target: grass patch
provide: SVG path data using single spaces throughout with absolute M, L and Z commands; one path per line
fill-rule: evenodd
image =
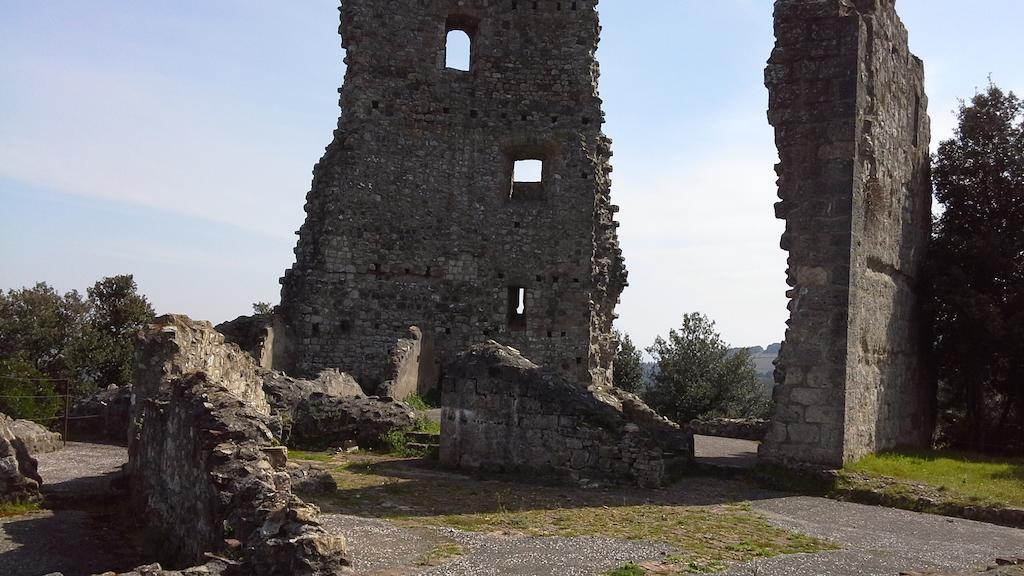
M 429 469 L 424 465 L 377 454 L 341 455 L 343 462 L 332 470 L 339 486 L 338 492 L 315 499 L 325 511 L 384 519 L 409 527 L 445 527 L 474 532 L 532 536 L 589 536 L 661 542 L 677 547 L 681 554 L 668 560 L 671 570 L 707 573 L 721 570 L 732 564 L 781 554 L 808 553 L 833 549 L 832 544 L 774 527 L 742 501 L 730 501 L 728 496 L 700 497 L 693 495 L 690 482 L 702 483 L 700 490 L 742 493 L 745 486 L 733 481 L 691 479 L 676 490 L 656 491 L 627 488 L 588 490 L 476 480 Z
M 995 458 L 954 452 L 903 451 L 869 456 L 847 466 L 847 470 L 873 476 L 881 476 L 925 484 L 956 499 L 962 499 L 969 502 L 994 504 L 1016 507 L 1024 506 L 1024 459 Z
M 298 450 L 289 450 L 288 455 L 290 459 L 297 460 L 321 462 L 329 462 L 333 459 L 334 455 L 327 452 L 318 452 Z
M 0 503 L 0 518 L 7 518 L 20 516 L 40 511 L 42 508 L 38 502 L 16 502 L 12 503 Z
M 427 400 L 418 394 L 414 394 L 402 401 L 416 411 L 427 411 L 438 407 L 436 406 L 431 406 L 427 401 Z
M 461 545 L 454 543 L 445 543 L 437 546 L 428 553 L 420 557 L 416 563 L 419 566 L 439 566 L 453 559 L 464 555 L 465 551 Z

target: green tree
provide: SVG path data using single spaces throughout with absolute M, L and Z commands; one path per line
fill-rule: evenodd
M 927 267 L 930 280 L 930 310 L 933 318 L 935 366 L 940 386 L 940 419 L 946 440 L 961 447 L 990 451 L 1012 446 L 1024 450 L 1024 106 L 1019 98 L 992 85 L 960 107 L 955 137 L 941 143 L 935 158 L 933 173 L 936 195 L 944 210 L 937 219 Z
M 62 408 L 63 403 L 55 383 L 38 370 L 21 353 L 0 361 L 0 412 L 16 419 L 28 419 L 48 424 L 52 423 L 56 415 Z
M 272 314 L 274 308 L 272 304 L 265 302 L 257 302 L 253 304 L 253 310 L 255 314 L 260 315 L 265 315 Z
M 732 354 L 715 329 L 715 324 L 703 314 L 693 313 L 684 316 L 680 330 L 671 330 L 667 341 L 659 336 L 648 350 L 657 363 L 657 371 L 652 382 L 642 394 L 646 402 L 663 415 L 677 422 L 720 417 L 734 418 L 747 417 L 763 417 L 767 414 L 768 396 L 765 386 L 760 382 L 749 353 L 745 351 Z
M 89 309 L 87 327 L 80 342 L 79 350 L 88 355 L 81 365 L 86 368 L 85 379 L 103 387 L 111 385 L 122 386 L 131 383 L 135 340 L 136 335 L 155 319 L 155 312 L 146 298 L 138 293 L 137 286 L 132 275 L 120 275 L 102 279 L 87 290 Z
M 633 393 L 640 393 L 644 383 L 645 369 L 641 351 L 636 348 L 629 335 L 615 331 L 618 343 L 614 364 L 614 385 L 623 390 Z
M 69 378 L 74 374 L 75 368 L 70 361 L 70 352 L 79 342 L 85 329 L 89 305 L 78 292 L 72 291 L 62 295 L 45 283 L 38 283 L 34 287 L 8 291 L 0 294 L 0 358 L 11 358 L 18 354 L 31 363 L 33 368 L 52 378 Z

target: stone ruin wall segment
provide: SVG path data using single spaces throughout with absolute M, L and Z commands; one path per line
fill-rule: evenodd
M 787 222 L 782 247 L 789 251 L 790 322 L 779 360 L 771 427 L 760 454 L 769 461 L 838 466 L 869 453 L 894 447 L 928 445 L 933 427 L 933 395 L 923 363 L 922 321 L 917 300 L 920 272 L 931 226 L 930 132 L 922 62 L 909 52 L 907 32 L 897 15 L 894 0 L 778 0 L 775 15 L 777 43 L 765 74 L 770 96 L 769 119 L 775 128 L 780 155 L 778 216 Z
M 369 390 L 383 380 L 391 350 L 413 325 L 419 327 L 443 364 L 471 345 L 494 338 L 583 383 L 608 382 L 614 347 L 612 332 L 613 311 L 626 280 L 610 196 L 610 142 L 601 131 L 603 115 L 597 89 L 599 70 L 595 55 L 600 31 L 596 0 L 558 1 L 348 0 L 343 3 L 341 29 L 348 70 L 341 93 L 342 113 L 334 140 L 315 170 L 293 266 L 283 278 L 281 314 L 287 328 L 288 362 L 274 366 L 301 375 L 333 367 L 352 372 Z M 470 71 L 446 69 L 446 35 L 451 30 L 465 31 L 473 41 Z M 513 162 L 535 158 L 544 161 L 543 184 L 513 186 Z M 525 318 L 512 313 L 519 288 L 525 292 Z

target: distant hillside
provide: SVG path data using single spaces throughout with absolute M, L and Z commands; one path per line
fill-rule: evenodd
M 770 344 L 767 348 L 759 346 L 745 348 L 750 353 L 757 372 L 762 379 L 769 383 L 773 383 L 774 362 L 777 358 L 782 343 Z M 734 348 L 729 351 L 734 354 L 744 348 Z
M 729 350 L 730 355 L 736 353 L 741 350 L 747 350 L 750 354 L 756 371 L 763 382 L 770 386 L 774 386 L 774 362 L 777 357 L 781 347 L 781 343 L 770 344 L 767 348 L 759 346 L 744 348 L 734 348 Z M 654 376 L 657 371 L 657 365 L 652 362 L 645 362 L 644 365 L 645 372 L 643 382 L 645 387 L 653 381 Z

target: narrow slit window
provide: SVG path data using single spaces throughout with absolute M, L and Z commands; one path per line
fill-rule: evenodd
M 472 41 L 468 32 L 458 29 L 452 29 L 447 33 L 446 54 L 446 67 L 453 70 L 466 71 L 470 70 L 472 47 Z
M 526 329 L 526 289 L 522 287 L 509 287 L 508 292 L 508 320 L 510 329 L 520 331 Z

